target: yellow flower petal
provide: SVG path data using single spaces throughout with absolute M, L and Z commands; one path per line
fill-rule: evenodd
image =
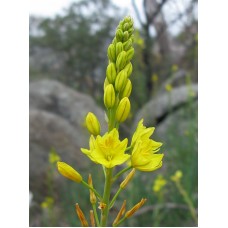
M 91 135 L 90 142 L 90 150 L 89 150 L 82 148 L 81 151 L 89 157 L 93 162 L 104 165 L 107 168 L 111 168 L 117 165 L 119 165 L 123 163 L 129 159 L 130 155 L 126 154 L 125 153 L 128 141 L 129 140 L 125 139 L 122 141 L 119 140 L 119 133 L 115 127 L 112 131 L 108 132 L 102 136 L 97 135 L 96 139 L 92 136 Z

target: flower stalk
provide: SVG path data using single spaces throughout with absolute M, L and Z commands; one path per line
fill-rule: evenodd
M 148 128 L 143 125 L 143 119 L 139 121 L 138 125 L 130 141 L 128 138 L 120 139 L 119 126 L 129 118 L 131 110 L 131 106 L 130 97 L 133 87 L 132 83 L 130 78 L 133 70 L 131 61 L 134 54 L 133 41 L 134 43 L 134 29 L 132 17 L 125 17 L 119 24 L 116 30 L 115 36 L 112 42 L 108 47 L 107 53 L 108 59 L 108 65 L 106 71 L 106 77 L 104 83 L 104 94 L 103 98 L 105 110 L 105 116 L 108 126 L 108 130 L 105 134 L 101 134 L 101 128 L 100 123 L 96 115 L 89 111 L 85 118 L 85 126 L 90 134 L 89 143 L 89 148 L 81 148 L 81 152 L 96 164 L 101 166 L 104 172 L 104 177 L 105 181 L 104 186 L 103 195 L 101 196 L 93 185 L 91 175 L 89 175 L 88 183 L 86 183 L 78 172 L 70 166 L 62 162 L 58 162 L 58 171 L 65 177 L 88 188 L 90 193 L 90 202 L 93 210 L 89 210 L 91 227 L 98 226 L 104 227 L 110 224 L 109 217 L 109 212 L 115 203 L 123 189 L 127 188 L 136 171 L 150 172 L 162 167 L 162 162 L 163 154 L 157 154 L 162 144 L 151 139 L 153 133 L 155 128 L 151 127 Z M 117 226 L 133 215 L 145 203 L 146 199 L 142 199 L 139 203 L 125 213 L 126 209 L 126 199 L 123 204 L 112 226 Z M 111 200 L 111 190 L 116 180 L 122 176 L 130 169 L 132 169 L 130 173 L 124 178 L 115 194 Z M 82 226 L 88 226 L 88 223 L 78 204 L 76 204 L 76 211 Z M 116 173 L 116 166 L 122 165 L 130 161 L 130 165 Z M 99 217 L 97 211 L 97 203 L 101 213 Z

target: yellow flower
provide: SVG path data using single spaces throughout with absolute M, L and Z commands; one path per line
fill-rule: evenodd
M 152 82 L 157 82 L 158 81 L 158 77 L 157 74 L 153 74 L 151 78 Z
M 131 143 L 131 146 L 134 146 L 137 140 L 141 140 L 144 141 L 144 140 L 149 138 L 153 133 L 155 129 L 156 128 L 152 127 L 146 128 L 143 124 L 143 120 L 142 118 L 139 122 L 135 132 L 133 135 Z
M 166 83 L 165 88 L 168 92 L 171 92 L 173 88 L 172 85 L 168 84 L 167 85 Z
M 174 72 L 178 71 L 178 65 L 174 64 L 173 66 L 172 64 L 171 71 Z
M 126 149 L 128 141 L 129 140 L 125 139 L 122 141 L 119 140 L 119 135 L 118 130 L 114 128 L 112 131 L 108 132 L 103 136 L 102 137 L 98 135 L 96 138 L 93 136 L 90 137 L 90 150 L 82 148 L 81 147 L 81 151 L 89 157 L 93 162 L 104 165 L 107 168 L 111 168 L 117 165 L 119 165 L 123 163 L 127 160 L 129 159 L 130 155 L 128 155 L 124 153 Z
M 162 165 L 162 159 L 164 155 L 165 154 L 154 154 L 158 151 L 161 144 L 150 139 L 143 141 L 140 140 L 136 142 L 136 143 L 132 152 L 131 161 L 131 166 L 141 171 L 147 171 L 145 172 L 153 171 L 161 167 Z
M 57 167 L 60 174 L 69 179 L 76 182 L 80 183 L 82 181 L 82 177 L 81 176 L 77 171 L 67 164 L 63 162 L 57 162 Z
M 181 181 L 179 180 L 182 178 L 183 174 L 181 170 L 177 170 L 174 175 L 171 176 L 171 180 L 175 182 Z
M 153 189 L 154 192 L 157 193 L 155 192 L 160 192 L 167 183 L 167 182 L 163 177 L 162 175 L 158 175 L 154 182 Z
M 150 137 L 153 133 L 155 129 L 154 127 L 146 128 L 143 124 L 143 119 L 141 119 L 138 124 L 137 128 L 134 134 L 133 135 L 131 143 L 131 147 L 133 147 L 131 159 L 131 165 L 135 168 L 141 171 L 152 171 L 157 169 L 161 167 L 162 165 L 162 159 L 164 155 L 162 154 L 156 154 L 154 153 L 158 152 L 162 144 L 162 143 L 154 141 L 155 140 L 150 139 Z
M 45 197 L 45 199 L 41 204 L 40 206 L 43 208 L 51 208 L 54 202 L 54 199 L 51 197 Z

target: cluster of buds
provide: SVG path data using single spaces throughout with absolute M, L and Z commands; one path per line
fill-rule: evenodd
M 112 42 L 108 48 L 108 55 L 109 63 L 107 67 L 105 80 L 104 85 L 104 103 L 105 107 L 109 110 L 108 115 L 109 120 L 115 118 L 113 121 L 120 123 L 125 121 L 129 115 L 131 106 L 128 97 L 130 96 L 132 89 L 132 84 L 129 78 L 132 72 L 133 67 L 132 66 L 131 60 L 134 54 L 133 41 L 133 31 L 134 31 L 132 18 L 126 16 L 119 24 L 117 28 L 115 36 Z

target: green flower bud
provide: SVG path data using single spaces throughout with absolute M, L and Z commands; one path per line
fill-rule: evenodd
M 96 136 L 100 134 L 100 124 L 97 118 L 93 113 L 89 112 L 86 117 L 86 126 L 88 130 L 92 135 Z
M 121 29 L 117 29 L 116 34 L 115 35 L 118 42 L 120 41 L 120 43 L 123 39 L 123 31 Z
M 125 23 L 123 26 L 123 30 L 126 31 L 130 28 L 130 27 L 129 23 Z
M 112 45 L 113 43 L 115 45 L 117 42 L 117 40 L 115 36 L 112 41 Z
M 130 16 L 126 16 L 124 19 L 124 21 L 128 22 L 128 23 L 132 22 L 132 18 Z
M 129 35 L 132 35 L 134 31 L 133 27 L 132 29 L 131 27 L 128 31 Z
M 116 45 L 116 55 L 118 59 L 118 55 L 123 51 L 123 43 L 122 42 L 118 42 Z
M 114 88 L 112 84 L 110 84 L 105 88 L 104 97 L 104 103 L 106 108 L 112 108 L 115 104 L 115 93 Z
M 127 53 L 124 51 L 122 51 L 118 56 L 116 62 L 116 66 L 118 71 L 122 70 L 125 66 L 127 61 Z M 131 50 L 130 48 L 129 52 Z
M 121 92 L 124 88 L 126 84 L 128 76 L 127 77 L 127 72 L 125 70 L 121 70 L 123 71 L 120 71 L 117 75 L 115 82 L 115 90 L 119 92 Z
M 115 51 L 115 45 L 114 44 L 110 44 L 108 48 L 108 57 L 111 62 L 115 62 L 116 58 Z
M 108 84 L 109 86 L 109 82 L 107 78 L 105 78 L 104 85 L 103 90 L 104 88 L 104 92 L 106 87 Z
M 132 34 L 130 39 L 132 40 L 132 44 L 134 41 L 134 35 L 133 36 Z
M 132 40 L 131 39 L 127 40 L 127 41 L 123 43 L 123 47 L 125 51 L 128 51 L 132 46 Z
M 132 58 L 134 54 L 134 48 L 133 47 L 129 49 L 126 54 L 126 61 L 130 61 Z
M 127 72 L 127 76 L 130 77 L 131 74 L 133 69 L 131 62 L 130 62 L 125 66 L 124 70 Z
M 116 71 L 115 65 L 114 63 L 110 63 L 107 68 L 106 73 L 107 78 L 109 83 L 113 83 L 115 82 L 116 74 L 117 74 Z
M 128 40 L 129 36 L 128 30 L 127 32 L 126 30 L 123 34 L 123 40 L 124 42 Z
M 131 93 L 132 89 L 132 84 L 130 80 L 128 78 L 125 86 L 123 90 L 120 95 L 120 98 L 129 97 Z
M 126 97 L 125 97 L 122 99 L 121 100 L 117 108 L 116 113 L 116 120 L 119 122 L 124 122 L 127 118 L 130 112 L 130 109 L 131 107 L 129 99 Z

